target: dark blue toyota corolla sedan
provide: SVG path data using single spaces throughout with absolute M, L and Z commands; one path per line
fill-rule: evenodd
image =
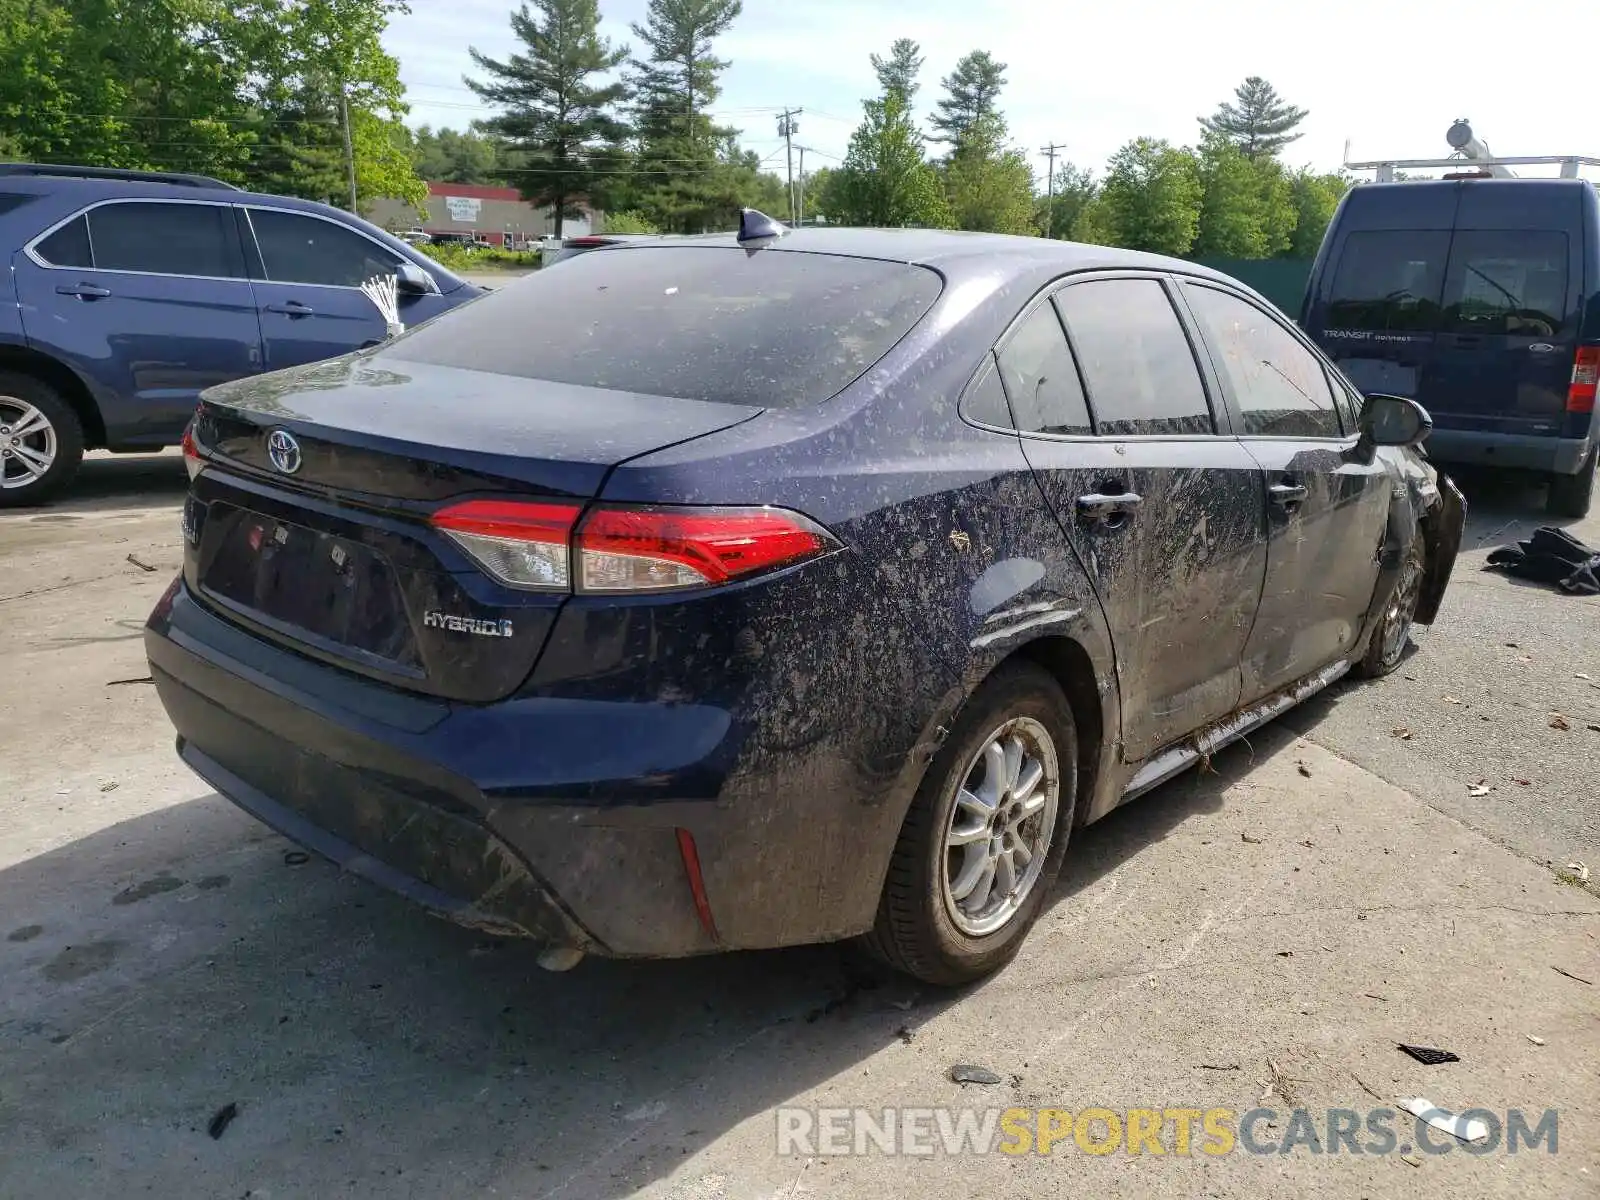
M 504 288 L 368 352 L 212 389 L 191 424 L 184 570 L 148 622 L 147 653 L 183 759 L 223 794 L 302 845 L 469 926 L 536 938 L 550 967 L 596 955 L 666 956 L 855 938 L 895 967 L 937 984 L 979 977 L 1011 958 L 1049 895 L 1072 832 L 1348 671 L 1384 675 L 1440 607 L 1462 532 L 1461 494 L 1417 452 L 1429 420 L 1410 400 L 1361 396 L 1278 311 L 1235 282 L 1192 264 L 1099 247 L 995 236 L 916 231 L 808 230 L 788 234 L 749 214 L 751 234 L 606 248 Z

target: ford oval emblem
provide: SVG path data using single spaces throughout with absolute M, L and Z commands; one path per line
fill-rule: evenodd
M 274 468 L 283 474 L 295 474 L 302 466 L 302 456 L 301 449 L 296 439 L 285 430 L 279 429 L 274 431 L 267 437 L 267 449 L 269 460 Z

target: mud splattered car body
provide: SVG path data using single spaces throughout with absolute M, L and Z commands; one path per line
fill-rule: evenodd
M 749 246 L 729 237 L 603 250 L 517 284 L 374 351 L 209 392 L 193 426 L 185 567 L 146 631 L 152 671 L 187 762 L 228 797 L 290 836 L 458 921 L 541 939 L 559 964 L 578 955 L 671 956 L 866 936 L 893 963 L 932 980 L 967 978 L 1004 962 L 1038 909 L 1071 832 L 1375 654 L 1371 647 L 1437 612 L 1461 532 L 1460 494 L 1410 447 L 1376 445 L 1359 420 L 1362 397 L 1269 305 L 1235 282 L 1191 264 L 1095 246 L 919 231 L 806 230 Z M 914 945 L 943 920 L 967 957 L 930 958 Z M 295 470 L 287 473 L 267 443 L 279 431 L 295 439 Z M 997 739 L 967 754 L 964 739 L 993 712 Z M 979 883 L 997 895 L 981 921 L 968 901 Z

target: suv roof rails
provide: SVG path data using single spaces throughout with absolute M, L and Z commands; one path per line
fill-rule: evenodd
M 133 170 L 64 164 L 41 164 L 21 162 L 0 162 L 0 176 L 63 177 L 115 180 L 164 184 L 205 189 L 240 190 L 237 186 L 215 178 L 196 174 Z

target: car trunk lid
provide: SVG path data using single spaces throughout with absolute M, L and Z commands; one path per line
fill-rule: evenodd
M 446 503 L 462 497 L 545 498 L 581 504 L 597 495 L 611 467 L 632 457 L 736 425 L 759 414 L 760 408 L 615 392 L 414 363 L 376 363 L 360 355 L 229 385 L 207 393 L 192 428 L 200 459 L 185 515 L 187 582 L 202 602 L 266 640 L 403 689 L 464 701 L 486 702 L 508 695 L 529 675 L 566 594 L 509 588 L 484 574 L 428 516 Z

